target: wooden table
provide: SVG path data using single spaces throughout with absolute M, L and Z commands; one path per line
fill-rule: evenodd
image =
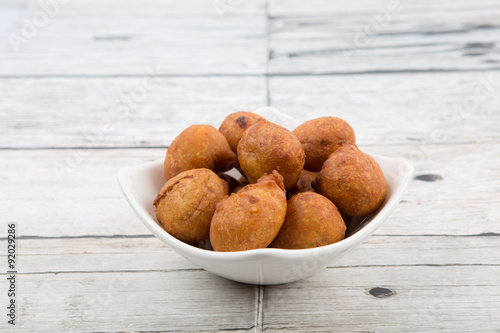
M 500 4 L 499 0 L 455 1 L 362 0 L 352 2 L 263 0 L 167 1 L 72 0 L 22 1 L 6 0 L 0 4 L 0 176 L 1 262 L 1 332 L 162 332 L 166 331 L 297 332 L 500 332 Z M 315 276 L 291 284 L 272 286 L 245 285 L 219 278 L 195 266 L 159 242 L 139 221 L 124 200 L 116 181 L 117 169 L 164 157 L 166 147 L 182 129 L 193 123 L 218 125 L 229 112 L 252 109 L 270 105 L 302 121 L 331 114 L 347 120 L 356 131 L 359 147 L 368 152 L 411 159 L 417 175 L 396 211 L 372 237 L 340 261 Z M 16 225 L 16 326 L 8 325 L 7 240 L 8 224 Z

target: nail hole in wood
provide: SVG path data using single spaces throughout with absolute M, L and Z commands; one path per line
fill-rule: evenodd
M 422 175 L 416 176 L 415 179 L 417 180 L 429 182 L 433 182 L 435 181 L 442 180 L 443 178 L 442 176 L 434 174 L 424 174 Z
M 385 298 L 390 297 L 396 294 L 396 292 L 388 288 L 380 287 L 376 287 L 369 290 L 369 294 L 376 298 Z

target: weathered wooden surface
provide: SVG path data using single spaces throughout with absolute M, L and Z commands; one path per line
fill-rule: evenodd
M 368 269 L 350 268 L 334 268 L 308 279 L 291 284 L 264 289 L 264 304 L 265 322 L 263 328 L 267 331 L 292 331 L 300 326 L 300 331 L 383 332 L 433 332 L 440 331 L 453 332 L 458 331 L 491 332 L 497 331 L 500 324 L 499 279 L 500 270 L 498 266 L 456 266 L 452 265 L 445 268 L 429 266 L 417 267 L 372 267 Z M 376 298 L 369 294 L 369 290 L 374 287 L 383 287 L 394 291 L 395 295 L 385 298 Z
M 12 37 L 16 42 L 11 43 L 7 38 L 0 42 L 0 76 L 19 76 L 76 75 L 81 76 L 104 75 L 112 76 L 129 75 L 146 76 L 148 68 L 152 68 L 156 74 L 175 75 L 183 74 L 198 75 L 217 74 L 251 74 L 264 72 L 267 60 L 266 37 L 266 18 L 263 14 L 263 1 L 241 1 L 241 5 L 221 16 L 217 12 L 212 1 L 163 1 L 130 1 L 125 5 L 115 0 L 103 4 L 99 1 L 65 1 L 46 23 L 42 21 L 35 25 L 32 33 L 22 35 L 25 28 L 23 17 L 29 21 L 43 10 L 36 1 L 30 1 L 18 22 L 10 31 L 20 38 Z
M 146 77 L 130 78 L 62 78 L 24 79 L 20 78 L 0 80 L 2 99 L 0 103 L 0 142 L 2 148 L 22 148 L 81 147 L 88 148 L 111 147 L 153 147 L 166 146 L 184 129 L 193 123 L 213 125 L 218 128 L 226 115 L 235 110 L 250 110 L 266 105 L 266 90 L 264 78 L 252 77 L 212 77 L 178 78 L 148 77 L 146 73 Z
M 269 68 L 272 74 L 307 74 L 392 72 L 489 70 L 493 68 L 500 69 L 500 3 L 495 0 L 470 2 L 449 0 L 436 2 L 431 0 L 420 1 L 400 0 L 391 1 L 377 0 L 356 1 L 349 5 L 323 1 L 294 1 L 279 0 L 271 2 L 270 10 L 272 38 L 270 44 L 272 55 Z
M 303 1 L 96 1 L 73 0 L 60 6 L 58 13 L 17 51 L 10 44 L 6 32 L 22 34 L 23 18 L 30 20 L 41 8 L 37 1 L 4 1 L 0 6 L 0 30 L 0 221 L 0 247 L 6 249 L 6 222 L 18 224 L 18 323 L 14 332 L 126 332 L 167 331 L 306 332 L 326 331 L 347 332 L 498 332 L 500 313 L 500 204 L 500 112 L 500 5 L 497 0 L 465 1 L 357 1 L 341 4 L 325 0 Z M 166 147 L 181 130 L 194 122 L 218 126 L 227 113 L 244 109 L 251 110 L 269 104 L 302 121 L 325 115 L 341 116 L 354 127 L 360 148 L 368 152 L 410 159 L 416 167 L 416 177 L 395 212 L 366 242 L 316 276 L 287 285 L 259 287 L 233 283 L 206 272 L 164 246 L 139 222 L 123 198 L 116 182 L 117 169 L 164 157 Z M 375 16 L 389 9 L 392 3 L 401 7 L 379 31 L 370 35 L 365 45 L 355 45 L 357 33 L 377 20 Z M 6 303 L 5 272 L 6 252 L 0 251 L 2 304 Z M 0 323 L 0 331 L 13 331 L 4 318 Z
M 193 123 L 208 124 L 218 127 L 227 114 L 236 110 L 252 110 L 266 104 L 266 83 L 263 77 L 251 77 L 146 78 L 20 78 L 0 80 L 0 90 L 3 94 L 0 106 L 0 148 L 92 147 L 151 147 L 166 146 L 185 128 Z M 427 73 L 412 74 L 370 75 L 370 79 L 363 75 L 276 77 L 269 78 L 269 98 L 271 105 L 302 121 L 325 115 L 335 115 L 350 121 L 357 134 L 359 144 L 445 143 L 499 141 L 500 135 L 500 73 L 492 71 L 480 72 L 431 74 Z M 144 87 L 143 80 L 148 80 L 151 87 Z
M 253 327 L 255 299 L 257 287 L 244 285 L 217 277 L 203 270 L 184 270 L 147 272 L 78 272 L 74 274 L 45 274 L 39 275 L 25 274 L 20 277 L 19 287 L 24 289 L 18 300 L 24 306 L 20 316 L 19 331 L 32 332 L 34 327 L 47 328 L 51 330 L 64 332 L 73 331 L 169 331 L 170 326 L 182 331 L 192 331 L 245 330 Z

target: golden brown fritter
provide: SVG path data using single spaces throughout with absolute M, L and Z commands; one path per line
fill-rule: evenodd
M 331 244 L 344 239 L 346 227 L 342 218 L 336 207 L 330 200 L 319 194 L 311 192 L 304 192 L 294 196 L 287 202 L 287 211 L 285 220 L 278 234 L 271 244 L 271 247 L 290 249 L 301 249 L 317 247 Z
M 181 173 L 167 181 L 160 191 L 154 203 L 156 210 L 157 219 L 168 233 L 180 240 L 192 245 L 198 245 L 205 241 L 209 236 L 210 224 L 217 204 L 222 198 L 228 194 L 228 186 L 226 182 L 209 169 L 193 169 Z
M 206 168 L 217 172 L 230 170 L 238 165 L 237 156 L 230 148 L 224 136 L 216 129 L 212 126 L 208 125 L 192 125 L 179 134 L 168 148 L 164 164 L 165 179 L 167 180 L 184 171 L 199 168 Z
M 386 193 L 386 182 L 382 171 L 376 161 L 368 155 L 362 152 L 354 145 L 347 144 L 342 146 L 332 154 L 324 164 L 322 169 L 316 179 L 313 183 L 313 187 L 320 193 L 330 199 L 336 206 L 341 213 L 353 216 L 364 216 L 374 211 L 383 203 Z
M 283 176 L 285 189 L 290 189 L 296 182 L 304 165 L 305 155 L 300 142 L 291 132 L 282 127 L 260 118 L 258 121 L 244 132 L 237 149 L 240 166 L 250 183 L 254 183 L 264 174 L 276 170 Z
M 215 251 L 240 251 L 267 247 L 275 237 L 283 223 L 285 217 L 287 206 L 283 182 L 283 178 L 277 171 L 273 171 L 271 175 L 264 174 L 256 184 L 247 185 L 237 193 L 223 199 L 217 206 L 210 228 L 210 242 Z
M 305 164 L 304 168 L 311 171 L 320 171 L 323 164 L 333 152 L 337 150 L 341 144 L 346 143 L 356 144 L 354 131 L 346 121 L 336 117 L 323 117 L 304 122 L 293 131 L 300 141 L 305 152 L 306 156 Z
M 242 136 L 246 129 L 253 125 L 256 121 L 262 117 L 254 113 L 250 112 L 243 111 L 239 111 L 231 114 L 226 117 L 220 126 L 219 130 L 226 138 L 233 152 L 237 153 L 237 147 L 240 140 Z

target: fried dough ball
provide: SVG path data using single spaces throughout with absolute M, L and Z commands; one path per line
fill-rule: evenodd
M 252 112 L 240 111 L 241 112 L 236 112 L 229 115 L 225 118 L 220 127 L 219 130 L 226 138 L 233 152 L 237 153 L 237 147 L 240 140 L 242 136 L 246 129 L 253 125 L 256 121 L 262 117 Z
M 332 154 L 324 164 L 322 169 L 313 184 L 314 188 L 333 202 L 341 213 L 353 216 L 364 216 L 374 211 L 383 203 L 386 193 L 386 182 L 382 171 L 376 161 L 368 155 L 359 150 L 355 145 L 346 144 L 342 146 Z
M 333 152 L 337 150 L 341 144 L 346 143 L 356 144 L 354 131 L 346 121 L 336 117 L 323 117 L 311 120 L 305 122 L 296 128 L 293 132 L 299 139 L 306 154 L 305 169 L 312 171 L 320 171 L 323 164 Z
M 197 245 L 202 244 L 209 236 L 210 224 L 217 204 L 222 198 L 228 194 L 228 187 L 227 183 L 211 170 L 202 168 L 185 171 L 172 178 L 163 186 L 154 202 L 157 219 L 168 233 L 178 239 L 192 245 Z
M 286 214 L 287 205 L 283 183 L 283 178 L 275 169 L 270 175 L 264 174 L 256 184 L 247 185 L 237 193 L 225 198 L 218 204 L 211 223 L 210 232 L 210 241 L 214 251 L 240 251 L 267 247 L 275 237 L 282 225 Z
M 250 183 L 254 183 L 264 174 L 276 170 L 283 176 L 285 189 L 290 189 L 296 182 L 304 165 L 305 155 L 299 140 L 288 130 L 280 126 L 263 119 L 259 119 L 255 124 L 245 131 L 238 145 L 238 157 L 241 168 Z
M 192 125 L 179 134 L 168 148 L 164 164 L 165 179 L 168 180 L 173 177 L 184 171 L 199 168 L 206 168 L 216 172 L 227 171 L 238 165 L 237 156 L 230 148 L 224 136 L 215 127 L 208 125 Z
M 304 192 L 293 196 L 288 202 L 285 220 L 278 234 L 271 244 L 271 247 L 290 249 L 303 249 L 317 247 L 331 244 L 344 239 L 346 226 L 340 214 L 335 206 L 330 200 L 319 194 L 311 192 Z

